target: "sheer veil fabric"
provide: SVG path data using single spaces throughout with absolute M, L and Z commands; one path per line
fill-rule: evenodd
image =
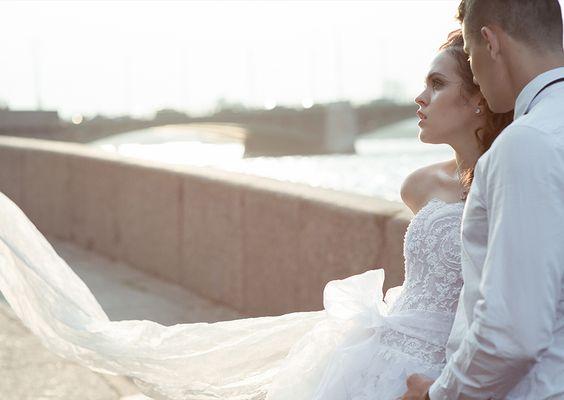
M 0 289 L 13 310 L 23 322 L 42 342 L 44 346 L 58 355 L 99 372 L 131 376 L 146 394 L 157 399 L 240 399 L 263 398 L 291 347 L 318 323 L 327 320 L 326 311 L 293 313 L 274 317 L 251 318 L 213 323 L 196 323 L 165 326 L 148 320 L 110 321 L 87 286 L 57 254 L 50 244 L 15 204 L 0 192 Z M 319 327 L 321 337 L 324 329 Z
M 0 289 L 10 306 L 27 327 L 41 340 L 44 346 L 58 355 L 81 364 L 99 372 L 131 376 L 146 394 L 157 399 L 248 399 L 262 395 L 292 345 L 317 322 L 324 318 L 324 312 L 293 313 L 277 317 L 252 318 L 214 323 L 180 324 L 168 327 L 148 320 L 110 321 L 87 286 L 57 254 L 49 243 L 16 205 L 4 195 L 0 193 Z
M 390 356 L 389 348 L 380 346 L 377 332 L 386 329 L 437 346 L 445 346 L 452 321 L 452 314 L 430 310 L 400 310 L 390 314 L 390 310 L 402 292 L 401 287 L 389 291 L 385 300 L 382 294 L 384 271 L 380 269 L 329 282 L 324 289 L 324 310 L 210 323 L 195 323 L 166 326 L 147 320 L 111 321 L 86 285 L 59 256 L 44 237 L 12 201 L 0 192 L 0 290 L 18 317 L 41 341 L 45 347 L 60 356 L 102 373 L 130 376 L 145 394 L 156 399 L 179 400 L 204 400 L 219 399 L 242 400 L 258 399 L 277 400 L 336 400 L 364 398 L 349 393 L 348 385 L 372 367 L 373 377 L 382 378 L 380 389 L 370 389 L 371 396 L 378 394 L 382 400 L 400 395 L 403 388 L 403 377 L 410 372 L 419 371 L 434 375 L 440 372 L 441 363 L 431 366 L 396 352 Z M 366 383 L 357 382 L 360 389 Z

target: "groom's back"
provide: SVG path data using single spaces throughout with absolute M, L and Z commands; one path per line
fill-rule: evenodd
M 546 155 L 553 157 L 552 169 L 546 172 L 550 177 L 547 182 L 555 186 L 555 196 L 546 202 L 557 202 L 564 206 L 564 80 L 564 68 L 559 68 L 561 77 L 553 76 L 551 86 L 546 87 L 531 103 L 527 114 L 516 120 L 514 124 L 531 126 L 541 132 L 549 148 Z M 524 394 L 534 386 L 535 393 L 546 393 L 552 395 L 558 393 L 555 398 L 564 399 L 564 388 L 555 388 L 556 382 L 561 382 L 564 376 L 564 282 L 560 282 L 560 296 L 558 305 L 556 309 L 555 322 L 553 330 L 553 342 L 536 365 L 523 381 L 518 385 L 512 393 L 517 398 L 525 398 L 519 394 L 522 389 Z M 554 244 L 564 247 L 564 221 L 560 221 L 563 233 L 558 237 L 554 237 Z M 564 270 L 564 257 L 555 261 L 555 267 Z
M 462 266 L 464 286 L 449 343 L 449 359 L 446 368 L 428 392 L 431 399 L 482 398 L 533 400 L 564 399 L 564 62 L 561 9 L 557 0 L 461 0 L 459 19 L 462 23 L 466 48 L 471 59 L 473 73 L 491 109 L 500 113 L 515 108 L 515 121 L 503 131 L 475 165 L 473 182 L 464 211 L 462 225 Z M 515 100 L 515 89 L 524 86 Z
M 502 364 L 502 353 L 520 367 L 510 373 L 518 382 L 505 398 L 509 400 L 564 398 L 564 273 L 564 82 L 551 83 L 564 77 L 564 67 L 548 71 L 538 76 L 525 87 L 517 100 L 515 121 L 503 131 L 476 165 L 474 182 L 464 212 L 462 235 L 462 267 L 465 285 L 448 346 L 449 358 L 460 348 L 468 330 L 475 320 L 479 320 L 481 325 L 498 332 L 494 337 L 489 337 Z M 484 286 L 484 275 L 488 280 Z
M 540 253 L 531 248 L 530 251 L 537 254 L 537 258 L 527 267 L 538 274 L 545 274 L 550 270 L 560 270 L 553 276 L 564 276 L 564 211 L 564 169 L 564 66 L 542 74 L 525 87 L 517 100 L 515 113 L 521 113 L 492 146 L 491 151 L 484 159 L 484 167 L 490 170 L 503 167 L 493 161 L 498 157 L 504 158 L 503 153 L 525 148 L 527 153 L 520 163 L 514 163 L 515 174 L 534 174 L 538 179 L 534 181 L 524 177 L 522 183 L 518 175 L 516 181 L 509 184 L 523 184 L 527 186 L 526 191 L 542 193 L 542 196 L 530 194 L 530 198 L 537 198 L 535 208 L 527 211 L 542 218 L 539 213 L 554 212 L 552 222 L 546 226 L 548 234 L 536 231 L 535 237 L 543 239 L 528 245 L 532 247 L 544 246 Z M 542 354 L 529 372 L 510 392 L 506 399 L 564 399 L 564 316 L 564 280 L 553 282 L 553 293 L 557 297 L 552 316 L 552 324 L 547 323 L 543 329 L 551 330 L 552 342 Z M 538 297 L 546 296 L 549 291 L 547 288 L 531 295 Z M 521 323 L 528 324 L 528 310 L 523 310 Z M 506 198 L 506 202 L 521 202 L 523 198 Z M 514 232 L 515 239 L 523 236 L 523 232 Z M 530 299 L 532 304 L 549 304 L 540 302 Z M 531 310 L 537 313 L 544 313 L 548 310 Z M 514 218 L 523 218 L 516 214 Z M 528 243 L 521 243 L 525 248 Z M 530 225 L 529 229 L 536 230 Z

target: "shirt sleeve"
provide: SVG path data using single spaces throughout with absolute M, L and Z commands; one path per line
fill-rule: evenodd
M 429 393 L 431 399 L 503 399 L 531 369 L 551 343 L 556 316 L 556 311 L 562 289 L 564 246 L 563 210 L 564 184 L 561 176 L 564 164 L 547 133 L 523 126 L 508 128 L 497 140 L 481 169 L 476 168 L 475 183 L 479 185 L 487 209 L 488 227 L 488 242 L 479 290 L 479 298 L 473 310 L 473 320 L 458 350 L 453 353 L 441 375 L 432 386 Z

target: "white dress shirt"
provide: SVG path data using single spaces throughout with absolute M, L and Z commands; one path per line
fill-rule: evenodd
M 536 96 L 539 91 L 549 83 L 564 76 L 564 67 L 545 72 L 528 83 L 516 99 L 515 121 L 506 128 L 476 164 L 474 180 L 464 209 L 462 225 L 462 268 L 464 283 L 454 324 L 447 347 L 447 364 L 441 375 L 430 388 L 429 395 L 432 400 L 477 399 L 564 399 L 564 82 L 553 84 Z

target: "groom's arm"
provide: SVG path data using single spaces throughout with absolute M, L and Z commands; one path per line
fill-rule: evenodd
M 497 140 L 501 141 L 482 166 L 476 169 L 475 184 L 479 185 L 478 195 L 487 209 L 488 225 L 488 243 L 480 287 L 481 298 L 475 304 L 473 321 L 458 350 L 453 354 L 440 377 L 431 387 L 429 393 L 431 399 L 502 399 L 528 373 L 551 342 L 557 306 L 562 292 L 562 261 L 564 257 L 564 205 L 562 200 L 564 189 L 562 174 L 564 160 L 558 158 L 558 154 L 545 133 L 526 127 L 510 127 Z

